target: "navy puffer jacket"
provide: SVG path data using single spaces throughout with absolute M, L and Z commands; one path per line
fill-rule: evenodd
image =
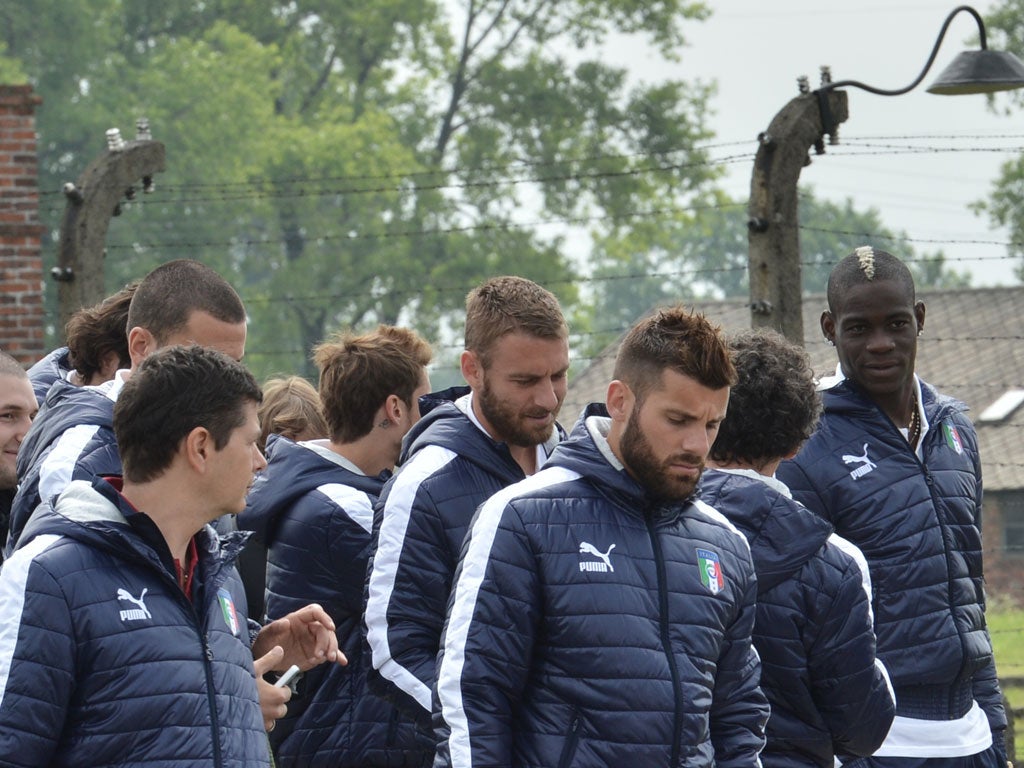
M 61 347 L 52 351 L 29 368 L 27 373 L 33 388 L 38 404 L 42 406 L 50 387 L 58 380 L 65 379 L 68 373 L 72 370 L 69 358 L 69 351 L 67 347 Z
M 102 388 L 76 386 L 62 379 L 53 384 L 18 453 L 17 468 L 19 487 L 12 505 L 6 553 L 10 553 L 18 543 L 22 530 L 40 503 L 48 504 L 74 480 L 90 481 L 95 477 L 118 476 L 123 472 L 112 426 L 114 400 L 104 392 L 112 391 L 110 384 Z
M 782 463 L 777 476 L 790 487 L 795 498 L 833 524 L 837 533 L 860 547 L 870 566 L 878 652 L 895 684 L 898 715 L 921 719 L 942 720 L 963 717 L 975 699 L 985 712 L 998 744 L 1007 726 L 985 620 L 981 530 L 982 481 L 976 434 L 964 404 L 921 382 L 922 402 L 928 422 L 920 460 L 888 417 L 848 379 L 823 392 L 824 413 L 816 432 L 794 460 Z
M 242 542 L 238 535 L 222 542 L 209 526 L 196 536 L 199 559 L 191 602 L 179 586 L 166 544 L 160 551 L 139 528 L 153 521 L 140 515 L 103 479 L 93 483 L 73 482 L 53 508 L 46 508 L 32 520 L 22 545 L 0 571 L 0 668 L 5 669 L 0 690 L 0 766 L 13 767 L 147 766 L 173 768 L 259 768 L 271 762 L 258 699 L 241 585 L 231 564 Z
M 750 641 L 755 615 L 756 580 L 746 539 L 721 515 L 701 501 L 656 502 L 626 471 L 611 464 L 603 434 L 609 420 L 596 417 L 579 423 L 568 441 L 559 445 L 542 471 L 498 494 L 480 508 L 468 537 L 451 600 L 437 682 L 439 750 L 435 765 L 462 768 L 473 766 L 680 766 L 734 768 L 757 766 L 769 707 L 758 685 L 758 663 Z
M 758 588 L 754 642 L 762 663 L 761 685 L 771 704 L 766 746 L 760 757 L 765 768 L 802 768 L 806 766 L 832 767 L 835 757 L 868 756 L 883 742 L 894 717 L 894 704 L 885 670 L 876 660 L 866 562 L 853 546 L 832 534 L 832 526 L 791 499 L 781 482 L 740 471 L 708 470 L 701 481 L 701 498 L 727 517 L 747 537 L 757 574 Z
M 462 543 L 476 508 L 494 493 L 526 477 L 505 443 L 496 442 L 468 418 L 469 400 L 464 397 L 455 402 L 435 403 L 406 436 L 399 471 L 385 486 L 375 509 L 374 532 L 376 548 L 371 562 L 365 616 L 368 643 L 372 653 L 371 685 L 429 729 L 431 696 L 447 601 Z M 545 448 L 549 454 L 561 436 L 559 427 Z
M 361 627 L 363 597 L 372 522 L 372 507 L 389 472 L 379 477 L 366 477 L 341 464 L 323 441 L 297 444 L 282 438 L 277 440 L 268 465 L 251 492 L 239 525 L 263 530 L 268 546 L 266 592 L 267 618 L 276 619 L 313 602 L 319 603 L 335 621 L 339 647 L 348 658 L 348 666 L 324 664 L 306 673 L 289 705 L 288 712 L 270 734 L 279 766 L 353 766 L 393 768 L 427 764 L 433 741 L 409 719 L 367 689 L 368 654 L 364 652 Z

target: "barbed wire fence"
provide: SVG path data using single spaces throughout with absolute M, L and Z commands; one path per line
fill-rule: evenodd
M 517 187 L 550 183 L 589 182 L 751 164 L 755 155 L 746 141 L 709 144 L 696 148 L 708 158 L 689 160 L 693 147 L 681 148 L 688 158 L 674 163 L 674 153 L 613 154 L 555 161 L 524 161 L 475 167 L 316 177 L 291 177 L 163 185 L 160 197 L 135 198 L 128 206 L 211 206 L 267 200 L 296 201 L 389 194 L 410 197 L 427 192 L 457 195 L 472 191 L 491 190 L 496 196 Z M 654 207 L 611 214 L 539 217 L 499 222 L 474 222 L 436 227 L 351 229 L 305 233 L 308 240 L 323 243 L 372 240 L 417 239 L 490 231 L 538 230 L 547 227 L 580 227 L 612 220 L 653 219 L 718 212 L 744 214 L 746 201 Z M 842 146 L 828 148 L 831 155 L 853 158 L 915 154 L 972 153 L 1019 155 L 1024 151 L 1024 133 L 970 136 L 942 134 L 844 137 Z M 283 235 L 268 234 L 255 237 L 234 236 L 221 240 L 174 235 L 148 241 L 112 241 L 106 250 L 115 257 L 119 252 L 179 253 L 208 248 L 280 249 L 286 240 Z M 885 232 L 863 232 L 824 227 L 802 226 L 805 231 L 930 247 L 968 245 L 1002 247 L 1004 255 L 972 257 L 972 261 L 1016 262 L 1024 243 L 1005 239 L 916 237 Z M 591 287 L 612 281 L 700 279 L 708 283 L 746 271 L 746 264 L 713 268 L 580 276 L 565 282 Z M 985 559 L 1014 569 L 1021 577 L 1010 588 L 1010 604 L 1024 605 L 1024 547 L 986 542 Z M 290 303 L 326 305 L 358 297 L 354 291 L 324 291 L 267 296 L 244 297 L 247 305 Z M 996 644 L 1024 644 L 1024 611 L 1017 609 L 1010 623 L 990 631 Z M 1024 342 L 1024 336 L 1008 331 L 1006 335 L 929 337 L 928 344 L 1006 341 Z M 999 673 L 1007 690 L 1024 692 L 1024 662 L 1000 662 Z M 310 354 L 308 349 L 284 346 L 250 351 L 250 356 L 286 360 Z M 63 209 L 64 199 L 61 190 L 41 191 L 41 214 L 55 216 Z M 627 327 L 618 324 L 573 334 L 573 340 L 617 338 Z M 986 466 L 1018 472 L 1024 479 L 1024 464 L 984 456 Z M 992 381 L 969 384 L 998 392 L 1024 386 L 1024 381 Z M 950 370 L 948 379 L 930 382 L 942 391 L 957 390 L 969 385 Z M 440 342 L 434 345 L 442 360 L 452 360 L 461 349 L 461 344 Z M 576 170 L 582 162 L 633 163 L 627 167 L 582 171 Z M 437 292 L 464 295 L 473 285 L 448 284 L 434 288 Z M 573 357 L 573 371 L 580 371 L 599 358 L 591 354 Z M 457 378 L 458 368 L 442 361 L 436 372 Z M 1020 424 L 1004 424 L 999 427 L 1024 441 Z M 1008 708 L 1019 724 L 1024 718 L 1024 708 Z M 402 298 L 416 299 L 417 292 L 409 289 Z M 998 146 L 979 146 L 982 141 L 998 142 Z M 824 262 L 805 262 L 804 266 L 822 266 Z M 1024 502 L 1019 512 L 1024 526 Z M 947 143 L 969 141 L 971 146 Z

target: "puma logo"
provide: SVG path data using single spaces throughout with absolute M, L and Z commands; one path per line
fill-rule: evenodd
M 134 604 L 138 608 L 125 609 L 120 610 L 120 619 L 123 621 L 129 621 L 151 619 L 152 615 L 144 603 L 145 596 L 149 588 L 144 588 L 138 599 L 134 597 L 126 590 L 122 588 L 117 590 L 117 599 L 121 601 L 126 601 Z
M 861 464 L 858 467 L 850 472 L 850 476 L 855 480 L 865 475 L 875 469 L 878 466 L 868 458 L 868 445 L 866 442 L 863 447 L 863 455 L 859 455 L 846 454 L 841 457 L 845 464 Z
M 614 572 L 614 568 L 610 561 L 610 553 L 616 546 L 613 542 L 606 552 L 601 552 L 593 545 L 587 542 L 582 542 L 579 547 L 579 554 L 588 554 L 598 558 L 603 562 L 585 561 L 580 560 L 579 567 L 580 571 L 603 572 Z

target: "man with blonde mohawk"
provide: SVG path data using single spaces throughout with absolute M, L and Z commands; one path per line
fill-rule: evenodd
M 875 754 L 856 764 L 872 768 L 1003 768 L 1006 763 L 1005 732 L 1007 724 L 986 622 L 981 532 L 982 482 L 977 436 L 962 402 L 940 393 L 915 374 L 918 338 L 924 329 L 925 304 L 917 299 L 910 269 L 890 253 L 864 245 L 839 261 L 830 274 L 827 289 L 828 308 L 820 318 L 825 340 L 836 347 L 839 363 L 835 376 L 822 381 L 824 413 L 818 428 L 794 460 L 782 463 L 777 474 L 800 502 L 832 523 L 837 533 L 859 547 L 868 561 L 873 588 L 878 654 L 893 679 L 897 709 L 891 730 Z

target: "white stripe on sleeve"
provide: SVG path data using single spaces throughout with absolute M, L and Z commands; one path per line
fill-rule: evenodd
M 28 574 L 34 558 L 61 539 L 61 536 L 49 534 L 39 536 L 13 554 L 11 558 L 7 559 L 0 570 L 0 708 L 2 708 L 21 624 L 21 616 L 25 603 Z
M 320 485 L 316 490 L 326 497 L 345 512 L 347 516 L 368 533 L 372 532 L 373 515 L 372 502 L 365 492 L 344 484 L 334 483 Z
M 97 425 L 79 425 L 66 430 L 54 444 L 52 449 L 44 459 L 40 468 L 38 491 L 41 501 L 47 503 L 55 496 L 64 491 L 70 483 L 75 466 L 84 448 L 101 427 Z
M 835 546 L 854 560 L 858 567 L 861 575 L 862 585 L 867 597 L 868 613 L 869 619 L 873 625 L 872 590 L 869 568 L 866 558 L 856 545 L 837 534 L 833 533 L 829 536 L 829 543 Z M 877 655 L 874 662 L 883 675 L 892 700 L 896 702 L 895 691 L 887 669 Z
M 578 473 L 559 467 L 545 469 L 497 493 L 482 505 L 470 533 L 469 547 L 464 551 L 459 578 L 453 589 L 454 595 L 449 613 L 444 645 L 444 654 L 438 673 L 437 689 L 443 716 L 450 728 L 449 743 L 450 765 L 454 768 L 467 768 L 472 765 L 469 725 L 462 697 L 462 677 L 465 661 L 465 646 L 475 610 L 479 591 L 486 572 L 495 536 L 507 505 L 514 497 L 554 484 L 572 481 L 581 477 Z
M 415 454 L 396 476 L 384 507 L 381 527 L 378 532 L 376 551 L 368 584 L 368 596 L 365 614 L 372 664 L 384 678 L 412 697 L 429 712 L 432 708 L 431 688 L 423 683 L 408 669 L 402 666 L 392 658 L 388 636 L 389 629 L 387 615 L 405 542 L 412 506 L 421 484 L 458 456 L 453 451 L 439 446 L 428 446 Z

